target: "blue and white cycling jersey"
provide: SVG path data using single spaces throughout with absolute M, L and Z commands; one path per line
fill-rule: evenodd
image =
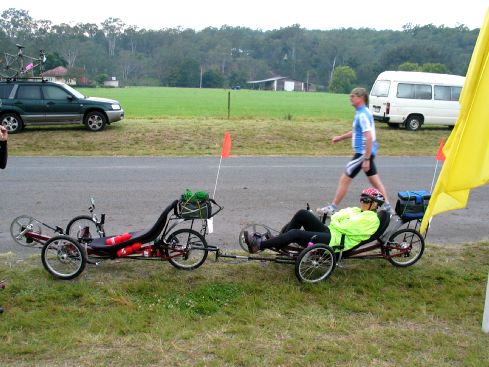
M 376 135 L 374 121 L 372 112 L 364 105 L 357 109 L 355 115 L 352 128 L 352 146 L 355 152 L 355 153 L 364 154 L 365 152 L 365 143 L 364 132 L 370 131 L 372 135 L 373 144 L 372 149 L 372 154 L 376 156 L 377 148 Z

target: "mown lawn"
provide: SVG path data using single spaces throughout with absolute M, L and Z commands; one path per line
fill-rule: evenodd
M 128 118 L 146 119 L 168 117 L 195 117 L 228 118 L 228 93 L 230 93 L 230 116 L 234 118 L 243 118 L 302 119 L 306 118 L 329 119 L 345 119 L 353 116 L 348 96 L 342 94 L 264 91 L 184 88 L 142 87 L 130 87 L 126 88 L 76 88 L 82 93 L 86 95 L 116 99 L 121 103 Z
M 489 359 L 489 337 L 480 331 L 489 263 L 489 243 L 448 246 L 429 244 L 422 259 L 414 266 L 404 269 L 395 268 L 385 261 L 347 261 L 327 281 L 317 285 L 304 285 L 297 282 L 291 265 L 252 263 L 213 262 L 211 256 L 201 268 L 188 272 L 175 269 L 166 262 L 109 261 L 98 267 L 88 267 L 79 279 L 72 281 L 57 281 L 43 270 L 39 257 L 19 262 L 8 255 L 0 256 L 0 279 L 5 279 L 8 287 L 0 293 L 0 303 L 7 310 L 0 318 L 0 358 L 2 366 L 323 366 L 486 366 Z

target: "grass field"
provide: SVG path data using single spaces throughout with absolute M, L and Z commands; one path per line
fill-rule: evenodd
M 77 90 L 86 95 L 117 99 L 123 107 L 128 119 L 150 119 L 166 117 L 191 117 L 228 118 L 228 92 L 230 92 L 231 117 L 248 119 L 252 118 L 293 119 L 327 119 L 334 120 L 351 118 L 352 114 L 347 95 L 320 93 L 302 93 L 238 90 L 179 88 L 144 87 L 82 89 Z
M 292 265 L 249 263 L 231 264 L 223 260 L 215 264 L 210 257 L 200 269 L 188 272 L 175 269 L 166 262 L 109 261 L 98 267 L 88 267 L 79 279 L 72 281 L 56 281 L 43 269 L 38 256 L 20 263 L 7 255 L 0 256 L 0 279 L 5 279 L 8 287 L 0 293 L 0 304 L 7 310 L 0 318 L 0 358 L 2 367 L 19 366 L 356 366 L 444 366 L 486 366 L 489 359 L 489 338 L 480 330 L 489 262 L 489 242 L 476 245 L 447 246 L 429 245 L 422 259 L 411 268 L 399 269 L 382 260 L 370 261 L 348 260 L 327 281 L 317 285 L 304 285 L 297 282 Z
M 229 130 L 233 140 L 232 155 L 293 155 L 297 156 L 338 155 L 351 155 L 351 146 L 349 140 L 333 146 L 330 142 L 332 137 L 351 129 L 351 121 L 354 112 L 346 95 L 319 93 L 298 93 L 251 91 L 246 90 L 232 91 L 232 109 L 231 118 L 227 119 L 227 91 L 209 89 L 155 88 L 140 87 L 115 89 L 84 89 L 82 93 L 118 99 L 126 111 L 126 119 L 115 123 L 102 132 L 94 133 L 86 131 L 82 125 L 66 126 L 28 126 L 23 133 L 11 135 L 9 145 L 11 155 L 50 156 L 119 155 L 142 156 L 146 155 L 167 156 L 202 156 L 219 154 L 224 132 Z M 447 138 L 450 132 L 445 126 L 428 126 L 415 133 L 399 129 L 390 129 L 385 124 L 377 123 L 377 134 L 380 155 L 435 155 L 441 137 Z

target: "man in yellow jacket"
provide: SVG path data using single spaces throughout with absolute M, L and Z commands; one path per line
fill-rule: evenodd
M 376 212 L 378 207 L 382 205 L 385 199 L 381 192 L 374 188 L 368 188 L 362 191 L 360 198 L 360 207 L 356 207 L 346 208 L 339 211 L 332 216 L 329 226 L 325 226 L 313 213 L 303 209 L 298 211 L 277 237 L 267 238 L 256 233 L 252 234 L 245 232 L 244 237 L 250 253 L 254 253 L 269 248 L 282 248 L 292 243 L 296 243 L 300 246 L 305 247 L 311 242 L 328 244 L 333 248 L 340 245 L 341 235 L 345 234 L 344 250 L 351 249 L 359 243 L 369 238 L 379 228 L 380 222 Z

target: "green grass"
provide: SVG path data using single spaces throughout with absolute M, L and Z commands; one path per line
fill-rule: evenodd
M 351 155 L 351 143 L 347 141 L 334 145 L 330 143 L 332 137 L 350 130 L 354 112 L 346 95 L 315 93 L 255 91 L 245 90 L 231 91 L 232 116 L 227 118 L 227 91 L 220 89 L 201 89 L 135 87 L 113 89 L 107 88 L 81 89 L 86 94 L 117 99 L 125 109 L 126 119 L 115 123 L 101 133 L 89 133 L 82 125 L 66 126 L 28 126 L 22 133 L 13 135 L 9 138 L 10 155 L 75 156 L 99 155 L 160 156 L 205 156 L 219 155 L 224 131 L 230 131 L 233 140 L 232 155 L 292 155 L 296 156 L 335 155 Z M 441 136 L 447 138 L 450 132 L 446 127 L 436 126 L 423 127 L 419 132 L 409 132 L 402 129 L 389 129 L 385 124 L 377 123 L 377 134 L 380 155 L 435 155 Z
M 225 130 L 229 131 L 232 138 L 232 155 L 272 155 L 311 156 L 352 155 L 351 144 L 349 140 L 333 145 L 330 141 L 333 136 L 344 132 L 351 128 L 351 121 L 327 120 L 315 120 L 295 121 L 268 119 L 251 119 L 169 118 L 168 119 L 130 120 L 115 123 L 103 132 L 95 133 L 88 132 L 81 125 L 64 127 L 27 127 L 24 132 L 9 136 L 9 154 L 29 156 L 89 156 L 96 155 L 119 156 L 219 156 Z M 445 128 L 430 127 L 414 133 L 380 126 L 377 129 L 380 156 L 413 156 L 420 155 L 435 156 L 442 135 L 446 139 L 450 131 Z
M 158 87 L 130 87 L 126 88 L 101 88 L 77 89 L 82 93 L 86 95 L 116 99 L 120 102 L 124 109 L 127 118 L 148 119 L 166 117 L 197 117 L 228 118 L 228 91 L 231 96 L 231 117 L 245 118 L 302 119 L 306 118 L 329 119 L 348 119 L 352 117 L 352 111 L 347 95 L 339 94 L 287 92 L 255 91 L 247 90 L 231 91 L 222 89 L 168 88 Z
M 7 280 L 7 288 L 0 292 L 0 302 L 7 310 L 0 318 L 0 353 L 3 366 L 162 366 L 167 365 L 190 366 L 451 366 L 485 366 L 489 359 L 488 336 L 482 333 L 481 324 L 489 259 L 489 243 L 449 246 L 428 245 L 423 257 L 415 266 L 404 269 L 395 268 L 385 261 L 346 261 L 327 281 L 317 285 L 304 285 L 297 282 L 291 265 L 250 263 L 234 264 L 208 261 L 199 269 L 189 272 L 181 271 L 164 262 L 110 261 L 97 268 L 91 266 L 75 281 L 56 281 L 44 271 L 37 257 L 20 263 L 4 254 L 0 258 L 0 278 Z

